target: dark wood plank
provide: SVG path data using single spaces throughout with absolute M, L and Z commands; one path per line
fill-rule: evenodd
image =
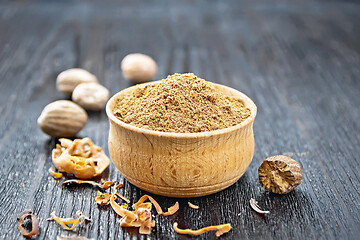
M 350 1 L 302 1 L 293 3 L 285 1 L 217 1 L 169 1 L 121 1 L 108 1 L 9 1 L 0 3 L 0 173 L 1 182 L 0 189 L 0 237 L 4 239 L 20 239 L 15 216 L 25 208 L 31 208 L 40 220 L 41 234 L 35 239 L 54 239 L 58 235 L 81 235 L 98 239 L 191 239 L 174 233 L 172 223 L 178 221 L 180 227 L 195 228 L 228 222 L 234 227 L 223 239 L 357 239 L 360 234 L 359 190 L 360 102 L 360 28 L 360 4 Z M 187 207 L 187 200 L 154 196 L 165 209 L 179 200 L 181 209 L 175 216 L 165 217 L 154 216 L 157 223 L 150 236 L 140 236 L 136 229 L 122 229 L 118 223 L 119 217 L 108 207 L 98 207 L 95 203 L 96 189 L 88 187 L 63 186 L 49 175 L 47 170 L 51 165 L 51 150 L 57 141 L 43 134 L 37 127 L 36 120 L 44 106 L 53 100 L 68 98 L 55 89 L 55 80 L 58 73 L 70 67 L 81 67 L 93 72 L 113 94 L 131 85 L 121 76 L 120 63 L 125 54 L 139 52 L 152 55 L 159 65 L 157 80 L 175 72 L 192 72 L 208 80 L 231 86 L 246 93 L 258 105 L 258 114 L 254 126 L 256 146 L 253 162 L 243 177 L 235 184 L 222 192 L 205 197 L 191 199 L 200 209 L 194 210 Z M 282 196 L 266 192 L 258 183 L 257 169 L 264 159 L 275 154 L 288 154 L 301 163 L 304 175 L 301 185 L 292 193 Z M 107 140 L 109 126 L 105 111 L 89 112 L 89 121 L 78 137 L 88 136 L 108 153 Z M 66 232 L 56 224 L 45 220 L 53 210 L 61 216 L 73 216 L 80 209 L 94 220 L 78 228 L 73 232 Z M 132 201 L 138 200 L 145 192 L 129 184 L 111 164 L 102 177 L 125 183 L 121 193 Z M 266 216 L 260 216 L 249 207 L 250 197 L 257 199 L 262 207 L 272 212 Z M 207 233 L 196 239 L 216 239 L 214 233 Z

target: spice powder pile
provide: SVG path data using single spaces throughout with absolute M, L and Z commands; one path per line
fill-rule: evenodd
M 169 76 L 158 83 L 148 84 L 144 86 L 139 85 L 133 92 L 118 99 L 113 112 L 116 117 L 122 121 L 137 127 L 163 132 L 192 133 L 212 131 L 229 127 L 236 125 L 240 123 L 250 116 L 250 109 L 244 106 L 244 104 L 241 100 L 223 93 L 215 88 L 214 85 L 198 77 L 191 73 L 185 74 L 176 74 Z

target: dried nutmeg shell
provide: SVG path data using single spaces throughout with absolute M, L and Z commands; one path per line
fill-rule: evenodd
M 25 211 L 21 213 L 18 217 L 18 223 L 19 221 L 18 228 L 19 230 L 23 236 L 27 238 L 32 238 L 30 237 L 38 235 L 40 234 L 39 227 L 39 220 L 32 214 L 32 210 L 28 209 L 25 210 Z
M 262 187 L 269 191 L 279 194 L 285 194 L 291 191 L 301 183 L 302 177 L 302 172 L 299 163 L 292 159 L 286 156 L 278 155 L 267 158 L 261 165 L 258 170 L 259 178 L 260 183 Z
M 109 166 L 110 161 L 101 148 L 97 146 L 92 142 L 90 138 L 76 139 L 73 141 L 69 139 L 63 138 L 59 138 L 60 144 L 55 145 L 57 146 L 52 151 L 52 161 L 55 166 L 59 171 L 68 173 L 73 174 L 78 178 L 83 179 L 90 179 L 99 175 Z

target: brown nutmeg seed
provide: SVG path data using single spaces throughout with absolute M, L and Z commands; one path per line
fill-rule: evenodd
M 262 187 L 269 191 L 279 194 L 285 194 L 291 191 L 301 183 L 302 176 L 302 172 L 299 163 L 292 159 L 286 156 L 278 155 L 267 158 L 261 165 L 258 170 L 259 178 L 260 183 Z

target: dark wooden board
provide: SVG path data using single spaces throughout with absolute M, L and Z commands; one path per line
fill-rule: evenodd
M 134 1 L 117 1 L 4 1 L 0 3 L 0 233 L 1 239 L 22 239 L 17 227 L 16 214 L 30 207 L 40 220 L 41 235 L 34 239 L 56 239 L 56 235 L 81 235 L 98 239 L 193 239 L 175 233 L 171 226 L 176 220 L 182 228 L 198 228 L 213 224 L 232 223 L 233 229 L 222 239 L 358 239 L 360 235 L 360 196 L 359 192 L 360 126 L 360 4 L 349 1 Z M 139 52 L 152 55 L 159 65 L 157 80 L 175 72 L 192 72 L 208 80 L 233 87 L 247 94 L 258 105 L 258 113 L 254 126 L 256 146 L 253 161 L 246 173 L 236 184 L 221 192 L 205 197 L 190 200 L 201 207 L 196 211 L 187 207 L 187 199 L 176 199 L 154 196 L 165 209 L 179 200 L 181 209 L 175 216 L 165 217 L 154 216 L 157 223 L 150 236 L 140 236 L 136 229 L 122 229 L 118 223 L 119 217 L 108 207 L 99 207 L 95 204 L 96 188 L 74 186 L 64 187 L 47 173 L 51 163 L 51 150 L 57 141 L 43 134 L 37 126 L 36 120 L 45 105 L 55 100 L 67 98 L 56 90 L 55 80 L 58 73 L 71 67 L 81 67 L 93 72 L 113 94 L 131 85 L 122 77 L 119 65 L 125 54 Z M 301 163 L 304 176 L 301 185 L 292 193 L 281 196 L 267 192 L 259 186 L 257 170 L 264 158 L 278 154 L 288 154 Z M 89 121 L 78 137 L 88 136 L 108 153 L 107 140 L 109 126 L 105 111 L 89 113 Z M 72 232 L 67 232 L 55 223 L 46 221 L 52 211 L 63 217 L 74 216 L 79 209 L 92 218 L 92 222 L 78 227 Z M 145 192 L 127 183 L 112 164 L 102 177 L 125 183 L 121 193 L 134 202 Z M 272 212 L 264 217 L 254 212 L 249 205 L 250 198 L 255 198 L 263 208 Z M 204 234 L 196 239 L 216 239 L 214 232 Z

